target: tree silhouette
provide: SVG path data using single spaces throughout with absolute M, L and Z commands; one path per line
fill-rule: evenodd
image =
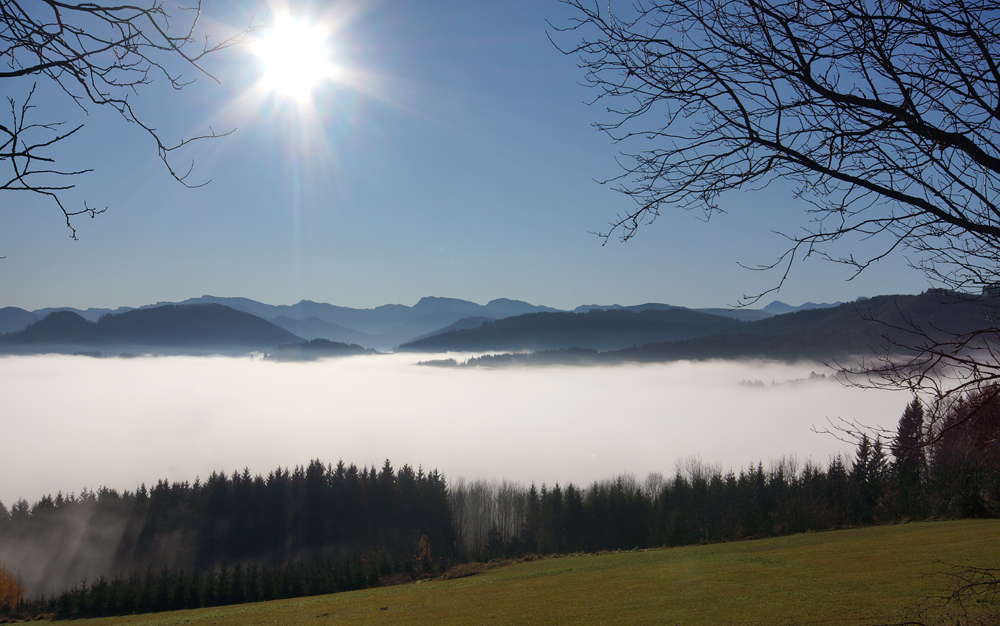
M 770 291 L 780 288 L 796 260 L 813 254 L 848 265 L 857 276 L 877 260 L 901 251 L 936 285 L 965 294 L 1000 294 L 1000 3 L 988 0 L 873 1 L 845 0 L 641 0 L 635 3 L 601 3 L 591 0 L 564 0 L 574 13 L 570 23 L 555 26 L 554 39 L 565 53 L 576 55 L 608 117 L 595 125 L 622 145 L 622 172 L 609 182 L 635 202 L 602 234 L 627 240 L 669 208 L 695 209 L 708 218 L 723 211 L 719 199 L 728 192 L 758 189 L 779 181 L 792 183 L 806 215 L 802 229 L 785 232 L 789 245 L 776 259 L 757 268 L 778 268 L 781 277 Z M 946 328 L 910 328 L 904 357 L 890 353 L 856 369 L 861 384 L 882 384 L 946 395 L 965 382 L 976 385 L 1000 377 L 1000 365 L 992 349 L 1000 340 L 995 316 L 987 317 L 975 331 L 949 335 Z M 749 304 L 765 294 L 744 297 Z
M 919 514 L 921 485 L 926 469 L 924 425 L 924 409 L 918 398 L 914 398 L 904 411 L 898 422 L 897 433 L 890 446 L 894 460 L 892 467 L 899 493 L 900 504 L 905 514 L 910 515 Z
M 887 235 L 887 247 L 873 257 L 837 258 L 860 271 L 894 249 L 906 248 L 930 255 L 922 267 L 935 278 L 951 286 L 988 286 L 1000 281 L 996 257 L 1000 227 L 998 130 L 1000 126 L 1000 5 L 987 1 L 935 0 L 929 3 L 841 0 L 742 0 L 737 2 L 650 0 L 616 10 L 582 0 L 565 0 L 577 17 L 568 29 L 580 33 L 583 41 L 566 51 L 579 55 L 598 100 L 607 101 L 610 119 L 597 125 L 617 140 L 652 139 L 651 147 L 628 155 L 619 188 L 636 201 L 636 207 L 614 221 L 609 232 L 627 239 L 669 205 L 701 209 L 709 216 L 719 211 L 718 198 L 727 191 L 759 187 L 784 178 L 799 183 L 799 197 L 811 201 L 812 230 L 790 237 L 793 246 L 781 258 L 788 262 L 847 235 Z
M 35 2 L 3 2 L 0 7 L 0 79 L 4 79 L 5 94 L 13 94 L 15 85 L 31 83 L 22 99 L 7 95 L 9 118 L 0 124 L 0 190 L 28 192 L 50 198 L 62 211 L 73 238 L 77 235 L 71 219 L 84 214 L 93 217 L 104 210 L 84 204 L 83 208 L 72 208 L 63 203 L 62 194 L 75 186 L 70 179 L 93 169 L 67 169 L 57 166 L 51 149 L 74 136 L 84 125 L 69 125 L 63 120 L 35 120 L 35 98 L 39 81 L 53 85 L 83 112 L 93 107 L 110 108 L 145 131 L 171 176 L 187 187 L 201 186 L 190 179 L 193 163 L 183 167 L 173 163 L 173 153 L 194 141 L 224 135 L 210 128 L 202 135 L 171 140 L 133 108 L 133 98 L 155 80 L 162 80 L 178 91 L 194 82 L 183 73 L 187 71 L 213 78 L 201 64 L 206 57 L 241 42 L 257 27 L 254 23 L 231 37 L 214 43 L 200 31 L 201 1 L 185 4 L 150 1 L 138 4 L 120 4 L 100 2 L 66 3 L 55 0 L 39 0 Z

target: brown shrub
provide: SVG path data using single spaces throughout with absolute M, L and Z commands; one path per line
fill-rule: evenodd
M 12 614 L 16 612 L 21 603 L 25 589 L 19 578 L 15 576 L 5 569 L 0 562 L 0 613 L 8 613 Z

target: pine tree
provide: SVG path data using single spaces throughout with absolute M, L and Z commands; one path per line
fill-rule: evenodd
M 202 592 L 202 580 L 199 573 L 196 569 L 192 574 L 188 586 L 188 593 L 185 599 L 185 608 L 192 609 L 202 606 L 201 600 Z
M 891 451 L 894 458 L 892 471 L 898 491 L 899 506 L 903 514 L 911 517 L 921 514 L 922 482 L 926 469 L 926 458 L 924 450 L 924 411 L 922 403 L 915 397 L 907 406 L 899 420 L 896 435 L 891 444 Z
M 896 436 L 891 443 L 891 451 L 895 460 L 894 465 L 898 465 L 910 462 L 917 458 L 923 459 L 923 446 L 924 410 L 923 405 L 916 396 L 907 406 L 898 422 Z
M 882 505 L 889 465 L 882 441 L 880 436 L 877 436 L 872 446 L 865 486 L 865 497 L 874 522 L 886 514 Z
M 850 475 L 852 484 L 852 500 L 854 505 L 851 511 L 851 523 L 868 524 L 872 518 L 873 508 L 870 498 L 869 472 L 872 464 L 872 442 L 866 434 L 862 434 L 855 452 L 855 457 L 851 467 Z
M 520 533 L 524 550 L 528 553 L 535 553 L 539 551 L 538 546 L 538 533 L 540 525 L 540 507 L 538 491 L 534 482 L 532 482 L 527 495 L 526 513 L 522 529 Z

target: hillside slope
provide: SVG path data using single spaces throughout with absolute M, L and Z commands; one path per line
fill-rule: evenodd
M 230 626 L 337 624 L 343 626 L 379 625 L 420 626 L 599 624 L 621 625 L 754 626 L 774 625 L 855 626 L 860 624 L 899 623 L 931 590 L 948 582 L 932 574 L 944 570 L 944 564 L 995 564 L 1000 562 L 1000 523 L 996 520 L 969 520 L 953 522 L 926 522 L 790 536 L 781 538 L 612 554 L 550 558 L 492 569 L 471 577 L 272 602 L 71 622 L 77 626 L 117 625 L 152 626 L 171 624 Z
M 306 340 L 319 339 L 342 343 L 369 344 L 377 341 L 373 336 L 323 320 L 314 316 L 298 319 L 285 316 L 280 316 L 269 320 L 274 324 Z
M 309 341 L 296 343 L 279 345 L 271 350 L 266 356 L 266 360 L 279 361 L 309 361 L 323 358 L 372 354 L 377 354 L 376 350 L 364 348 L 356 344 L 349 344 L 320 339 L 314 339 Z
M 369 309 L 359 309 L 303 300 L 293 305 L 269 305 L 244 298 L 201 296 L 177 304 L 219 304 L 247 312 L 272 321 L 282 317 L 281 326 L 289 330 L 294 320 L 306 320 L 312 318 L 340 327 L 335 329 L 325 328 L 312 322 L 306 333 L 312 335 L 306 339 L 323 338 L 333 341 L 353 341 L 368 347 L 388 347 L 446 326 L 466 317 L 481 316 L 497 318 L 536 312 L 555 311 L 549 307 L 538 306 L 515 300 L 497 299 L 483 305 L 461 299 L 438 297 L 423 297 L 413 306 L 389 304 Z M 360 334 L 351 338 L 343 331 L 353 331 Z
M 15 332 L 23 329 L 29 324 L 41 319 L 41 316 L 29 311 L 16 307 L 8 307 L 0 308 L 0 334 Z
M 1000 309 L 1000 300 L 982 300 L 939 291 L 929 291 L 918 295 L 895 295 L 880 296 L 828 308 L 806 310 L 780 315 L 740 326 L 735 332 L 722 333 L 676 342 L 663 342 L 622 350 L 602 356 L 611 360 L 646 361 L 723 358 L 816 359 L 824 360 L 871 354 L 876 351 L 904 352 L 906 347 L 913 347 L 986 328 L 995 327 Z
M 569 364 L 590 364 L 604 362 L 657 362 L 677 360 L 734 359 L 810 360 L 827 361 L 847 360 L 861 356 L 911 354 L 922 347 L 961 338 L 966 348 L 1000 344 L 1000 298 L 981 298 L 937 290 L 931 290 L 919 295 L 889 295 L 863 299 L 850 303 L 783 314 L 752 322 L 735 323 L 715 328 L 710 324 L 692 327 L 690 336 L 655 339 L 647 327 L 647 339 L 622 348 L 601 348 L 598 341 L 587 341 L 596 331 L 580 324 L 578 334 L 544 342 L 535 340 L 536 331 L 531 324 L 523 324 L 530 316 L 503 320 L 503 333 L 494 331 L 492 336 L 486 336 L 491 325 L 484 325 L 475 331 L 447 333 L 402 347 L 406 349 L 442 349 L 508 352 L 470 360 L 467 366 L 483 366 Z M 517 353 L 525 350 L 536 350 L 532 353 Z
M 455 351 L 496 351 L 545 350 L 564 348 L 584 348 L 608 350 L 652 342 L 675 341 L 724 332 L 734 332 L 742 323 L 732 319 L 678 308 L 652 309 L 635 312 L 628 310 L 594 309 L 584 313 L 535 313 L 485 322 L 476 328 L 450 331 L 401 345 L 398 349 L 402 351 L 432 352 Z
M 103 315 L 97 322 L 90 322 L 74 312 L 58 311 L 30 325 L 22 331 L 0 336 L 0 346 L 14 347 L 60 345 L 81 347 L 124 346 L 147 346 L 192 347 L 231 346 L 245 348 L 268 348 L 280 344 L 302 341 L 299 337 L 261 318 L 217 304 L 200 305 L 170 305 L 147 309 L 136 309 L 124 313 Z

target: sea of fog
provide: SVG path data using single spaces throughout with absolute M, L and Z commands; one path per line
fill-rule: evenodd
M 381 466 L 384 461 L 441 470 L 449 479 L 508 479 L 524 482 L 585 484 L 627 472 L 642 478 L 649 472 L 674 473 L 677 462 L 695 456 L 729 470 L 790 456 L 822 462 L 853 447 L 816 431 L 840 419 L 893 428 L 909 398 L 903 393 L 847 388 L 832 380 L 824 365 L 727 362 L 495 369 L 449 369 L 414 365 L 418 360 L 443 357 L 407 354 L 354 357 L 299 363 L 277 363 L 246 358 L 196 357 L 93 358 L 82 356 L 21 356 L 0 358 L 0 414 L 3 448 L 0 458 L 0 500 L 8 507 L 21 496 L 33 502 L 44 494 L 68 493 L 105 486 L 123 490 L 160 480 L 191 481 L 217 470 L 261 473 L 314 460 Z M 806 380 L 812 372 L 827 374 L 827 380 Z

